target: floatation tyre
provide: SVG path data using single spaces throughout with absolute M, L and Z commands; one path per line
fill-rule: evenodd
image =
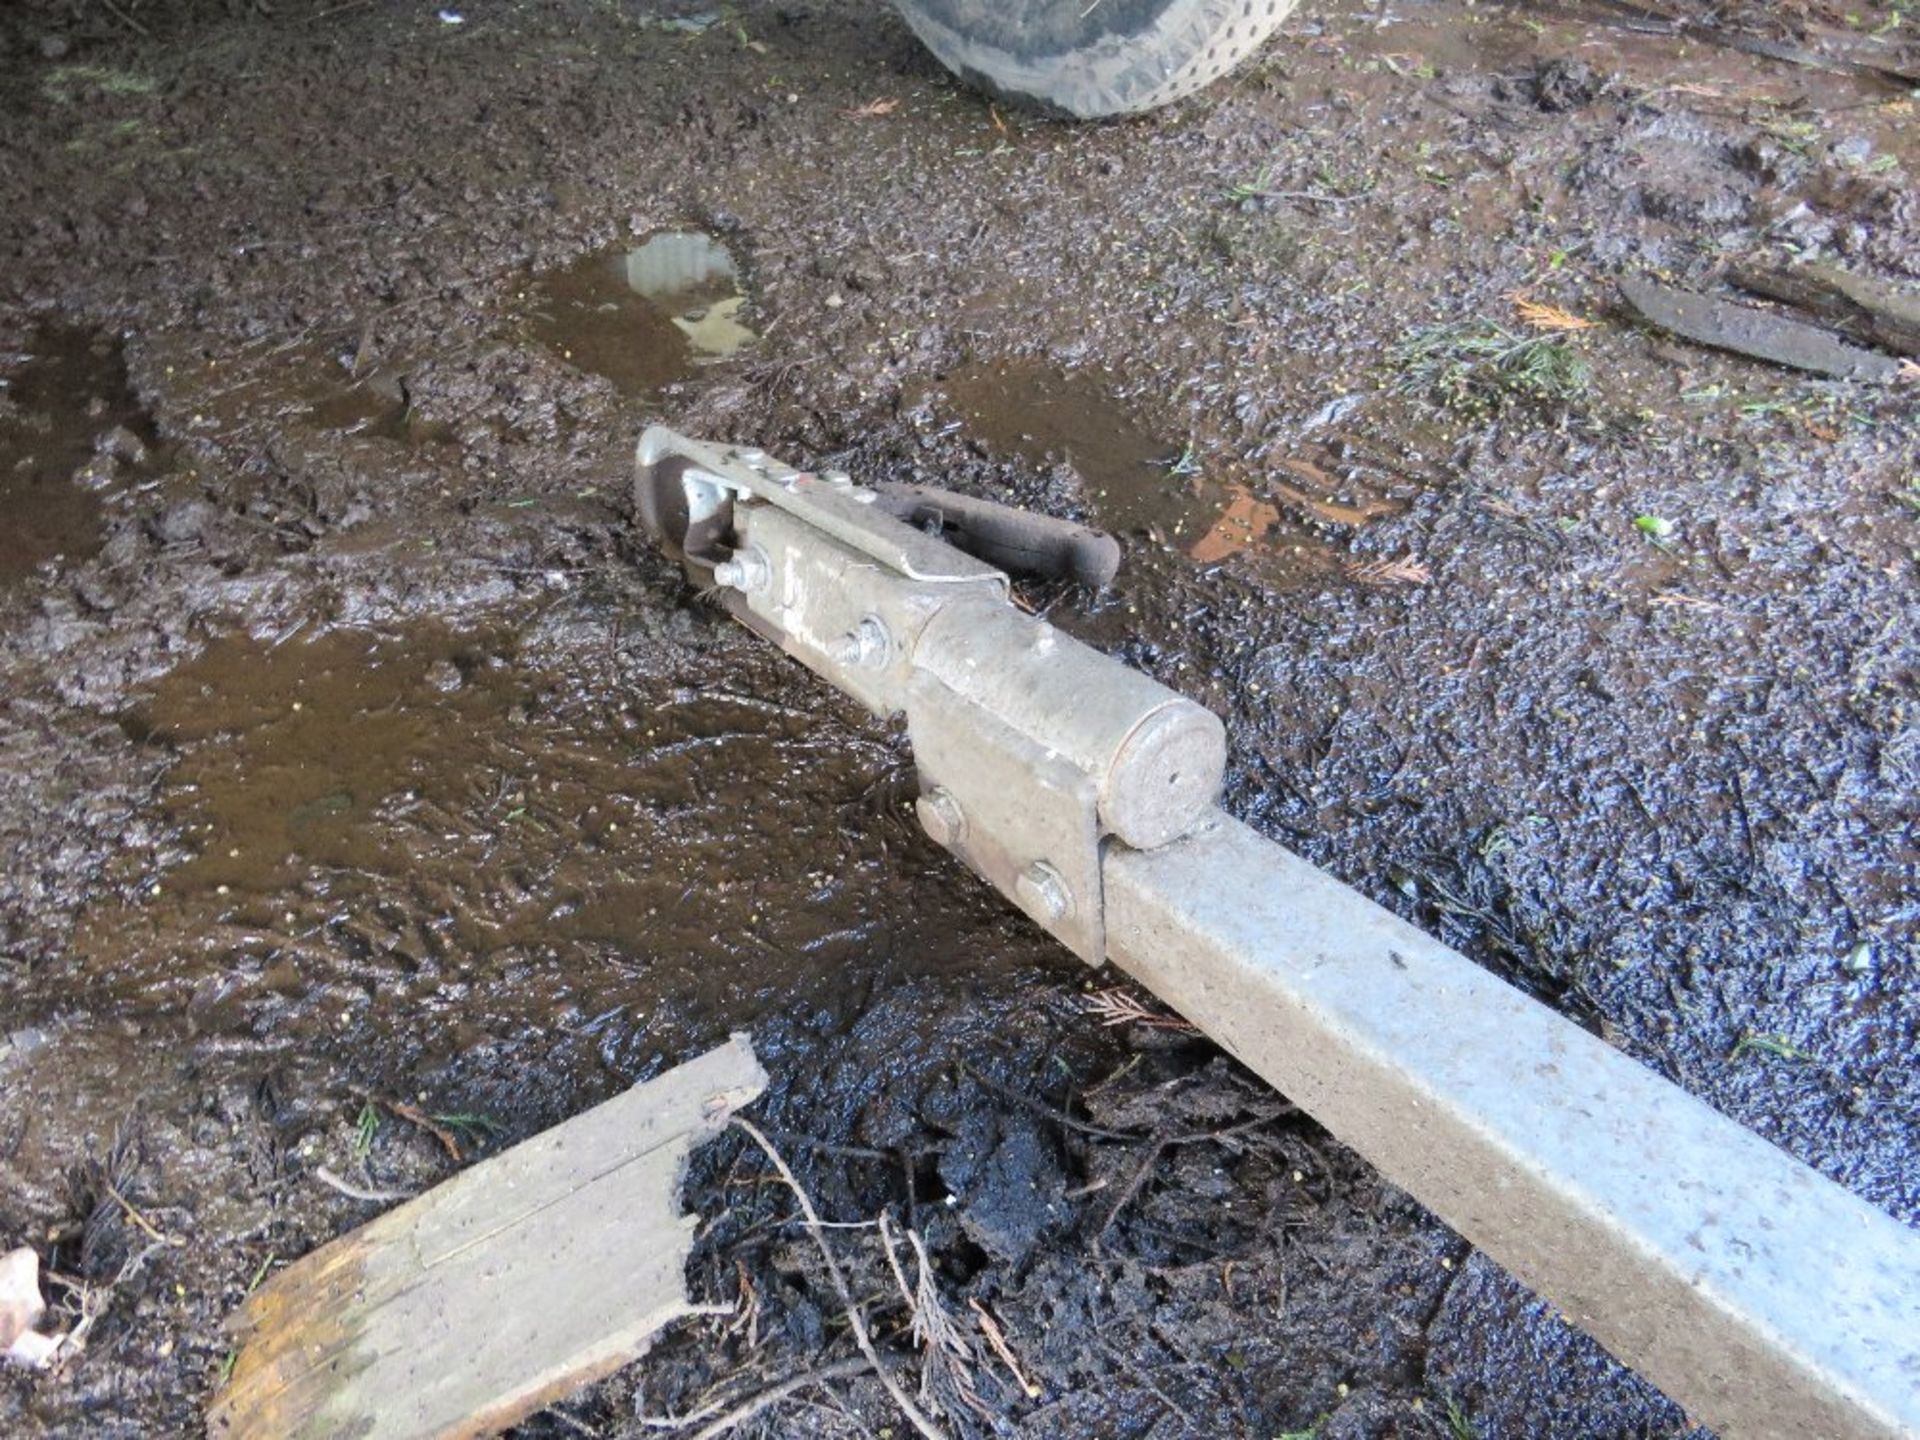
M 1298 0 L 894 0 L 907 22 L 941 61 L 970 82 L 1000 94 L 1092 118 L 1147 111 L 1200 90 L 1245 60 L 1281 25 Z

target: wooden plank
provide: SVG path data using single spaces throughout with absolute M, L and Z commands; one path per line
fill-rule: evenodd
M 1735 264 L 1728 277 L 1743 288 L 1802 308 L 1837 326 L 1852 337 L 1912 357 L 1920 357 L 1920 287 L 1883 280 L 1815 262 L 1792 265 Z
M 1786 366 L 1840 378 L 1887 380 L 1899 374 L 1900 364 L 1891 357 L 1848 345 L 1823 328 L 1639 277 L 1626 277 L 1619 282 L 1620 293 L 1646 322 L 1696 342 Z
M 683 1283 L 693 1221 L 679 1215 L 678 1192 L 688 1153 L 763 1089 L 766 1080 L 744 1035 L 492 1158 L 307 1256 L 263 1285 L 230 1324 L 244 1337 L 232 1374 L 209 1410 L 208 1433 L 223 1440 L 280 1440 L 351 1435 L 366 1440 L 440 1440 L 492 1434 L 640 1356 L 661 1327 L 692 1312 Z

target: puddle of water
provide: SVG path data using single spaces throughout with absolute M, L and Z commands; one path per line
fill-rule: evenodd
M 207 903 L 229 921 L 279 927 L 287 892 L 340 896 L 356 888 L 429 887 L 452 932 L 476 946 L 567 941 L 634 945 L 641 933 L 671 931 L 686 954 L 713 946 L 712 913 L 680 899 L 727 876 L 765 804 L 770 775 L 788 785 L 803 760 L 820 784 L 841 785 L 871 762 L 818 740 L 810 716 L 748 696 L 692 691 L 608 706 L 570 679 L 526 665 L 511 637 L 416 624 L 393 636 L 345 629 L 271 645 L 242 635 L 223 639 L 161 681 L 152 696 L 121 719 L 132 740 L 177 751 L 163 796 L 167 816 L 194 853 L 163 878 L 169 901 Z M 788 845 L 797 832 L 790 816 L 763 843 Z M 829 810 L 809 824 L 838 824 Z
M 96 332 L 55 324 L 41 329 L 31 339 L 27 353 L 0 378 L 0 585 L 18 580 L 50 561 L 82 561 L 101 547 L 101 491 L 113 488 L 124 475 L 147 468 L 155 441 L 153 426 L 131 393 L 120 345 Z
M 1410 72 L 1418 78 L 1421 66 L 1460 71 L 1499 71 L 1526 62 L 1541 53 L 1539 30 L 1508 14 L 1483 15 L 1464 8 L 1430 18 L 1394 16 L 1384 23 L 1374 14 L 1350 16 L 1354 28 L 1343 37 L 1345 45 L 1362 54 L 1384 56 L 1399 64 L 1402 76 Z
M 729 357 L 758 337 L 738 319 L 746 303 L 736 264 L 727 249 L 712 237 L 698 232 L 663 232 L 635 248 L 596 253 L 536 281 L 529 296 L 528 325 L 534 337 L 574 365 L 609 379 L 626 394 L 648 393 L 689 375 L 700 362 Z
M 296 389 L 297 399 L 305 406 L 309 422 L 321 428 L 409 445 L 422 443 L 455 444 L 451 425 L 424 420 L 413 409 L 400 375 L 381 371 L 356 382 L 343 376 L 317 379 Z
M 1082 376 L 1065 374 L 1041 362 L 1011 361 L 960 366 L 908 403 L 935 397 L 934 409 L 956 411 L 967 430 L 999 454 L 1016 456 L 1038 466 L 1066 458 L 1084 479 L 1096 522 L 1108 529 L 1154 535 L 1205 565 L 1251 550 L 1271 563 L 1283 549 L 1319 547 L 1319 527 L 1359 528 L 1401 508 L 1384 498 L 1348 496 L 1345 485 L 1309 459 L 1281 461 L 1278 474 L 1220 479 L 1180 462 L 1179 451 L 1157 440 L 1126 407 Z
M 999 455 L 1017 457 L 1039 467 L 1064 458 L 1086 483 L 1088 500 L 1100 525 L 1123 532 L 1154 531 L 1176 541 L 1205 532 L 1212 510 L 1172 468 L 1180 452 L 1152 433 L 1124 406 L 1087 377 L 1064 373 L 1040 361 L 973 362 L 956 368 L 908 402 L 917 405 L 936 394 L 945 398 L 935 409 L 957 415 L 969 433 Z
M 1233 486 L 1231 501 L 1212 526 L 1189 550 L 1190 557 L 1203 564 L 1216 563 L 1260 543 L 1280 522 L 1280 512 L 1275 506 L 1259 501 L 1244 486 Z
M 133 743 L 172 754 L 156 804 L 164 830 L 190 852 L 127 904 L 109 901 L 85 916 L 75 938 L 99 1003 L 145 1010 L 191 1006 L 202 1030 L 333 1028 L 374 1007 L 432 1051 L 471 1045 L 433 1017 L 453 1006 L 476 1033 L 623 1013 L 608 1043 L 639 1044 L 670 1011 L 740 1017 L 788 985 L 859 971 L 903 933 L 965 931 L 925 917 L 952 896 L 960 912 L 982 910 L 941 871 L 902 871 L 892 750 L 816 714 L 812 689 L 776 652 L 732 665 L 725 684 L 612 688 L 594 661 L 536 665 L 514 632 L 458 633 L 428 621 L 382 635 L 344 629 L 274 643 L 229 636 L 165 677 L 120 724 Z M 976 964 L 977 942 L 955 942 L 954 964 Z
M 282 887 L 302 867 L 382 869 L 405 860 L 390 826 L 398 813 L 427 802 L 436 786 L 476 761 L 466 737 L 499 728 L 517 695 L 498 677 L 512 668 L 497 646 L 426 627 L 395 640 L 347 630 L 270 646 L 240 636 L 222 640 L 163 681 L 153 699 L 122 720 L 130 736 L 186 751 L 172 778 L 187 836 L 198 853 L 168 878 L 174 890 L 260 894 Z

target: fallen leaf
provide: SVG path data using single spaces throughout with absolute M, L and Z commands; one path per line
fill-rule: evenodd
M 1215 563 L 1255 544 L 1278 523 L 1280 516 L 1276 507 L 1256 500 L 1250 491 L 1238 485 L 1232 487 L 1232 497 L 1229 505 L 1207 533 L 1189 549 L 1189 555 L 1201 564 Z
M 884 117 L 893 113 L 899 108 L 901 101 L 896 97 L 880 97 L 854 108 L 844 109 L 839 112 L 842 118 L 855 120 Z

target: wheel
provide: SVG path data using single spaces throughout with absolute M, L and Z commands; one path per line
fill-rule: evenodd
M 1062 109 L 1083 119 L 1149 110 L 1195 92 L 1234 68 L 1279 27 L 1298 0 L 895 0 L 905 19 L 940 60 L 969 81 L 1004 95 Z

